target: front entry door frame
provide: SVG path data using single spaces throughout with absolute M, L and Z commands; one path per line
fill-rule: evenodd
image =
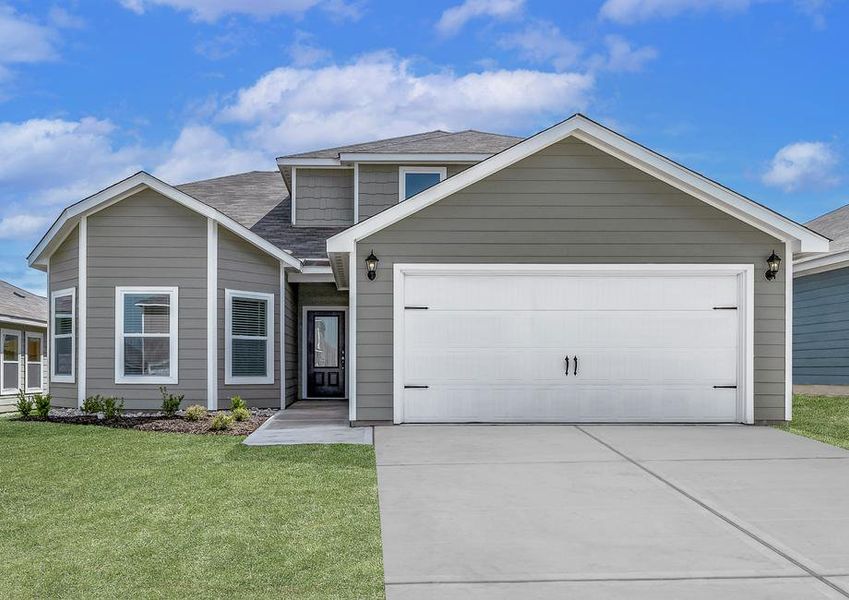
M 307 341 L 308 337 L 307 332 L 308 321 L 307 317 L 309 311 L 338 311 L 344 313 L 345 329 L 344 333 L 345 339 L 346 357 L 353 351 L 349 345 L 349 328 L 348 307 L 335 305 L 329 306 L 315 305 L 301 306 L 300 349 L 299 365 L 300 379 L 300 398 L 306 400 L 326 400 L 329 398 L 316 398 L 307 396 L 307 364 L 308 356 Z M 349 361 L 346 359 L 345 368 L 345 394 L 343 398 L 332 398 L 335 400 L 346 400 L 349 398 L 350 384 L 350 377 L 347 369 Z

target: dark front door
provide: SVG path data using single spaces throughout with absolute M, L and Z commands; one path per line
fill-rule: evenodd
M 345 311 L 316 310 L 307 312 L 307 367 L 306 371 L 307 381 L 307 397 L 312 398 L 345 398 Z

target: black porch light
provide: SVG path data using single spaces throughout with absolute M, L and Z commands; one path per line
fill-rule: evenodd
M 774 280 L 778 272 L 780 267 L 781 259 L 773 250 L 771 254 L 767 259 L 768 269 L 765 273 L 766 280 Z
M 365 260 L 367 271 L 367 275 L 369 280 L 374 280 L 376 277 L 376 270 L 379 260 L 374 254 L 372 249 L 369 255 Z

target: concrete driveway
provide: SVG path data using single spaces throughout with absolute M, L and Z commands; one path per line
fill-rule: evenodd
M 387 598 L 394 600 L 445 598 L 483 599 L 626 598 L 679 599 L 793 599 L 849 597 L 849 452 L 769 428 L 738 426 L 403 426 L 375 428 Z

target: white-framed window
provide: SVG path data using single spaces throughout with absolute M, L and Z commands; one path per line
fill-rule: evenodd
M 5 394 L 15 394 L 25 385 L 21 378 L 21 363 L 20 359 L 21 349 L 21 331 L 2 329 L 0 332 L 0 343 L 2 346 L 2 356 L 0 356 L 2 367 L 0 371 L 0 393 Z
M 274 384 L 274 294 L 225 289 L 225 384 Z
M 178 287 L 116 287 L 115 310 L 115 342 L 115 383 L 178 384 Z
M 407 199 L 435 185 L 445 179 L 447 175 L 447 167 L 402 166 L 399 169 L 399 202 Z
M 43 347 L 43 334 L 36 332 L 26 332 L 25 337 L 25 362 L 26 392 L 38 392 L 43 391 L 43 362 L 44 358 Z
M 75 317 L 76 303 L 76 292 L 75 287 L 51 292 L 51 322 L 50 326 L 51 344 L 50 349 L 51 381 L 59 383 L 74 383 L 75 375 L 75 335 L 76 321 Z

